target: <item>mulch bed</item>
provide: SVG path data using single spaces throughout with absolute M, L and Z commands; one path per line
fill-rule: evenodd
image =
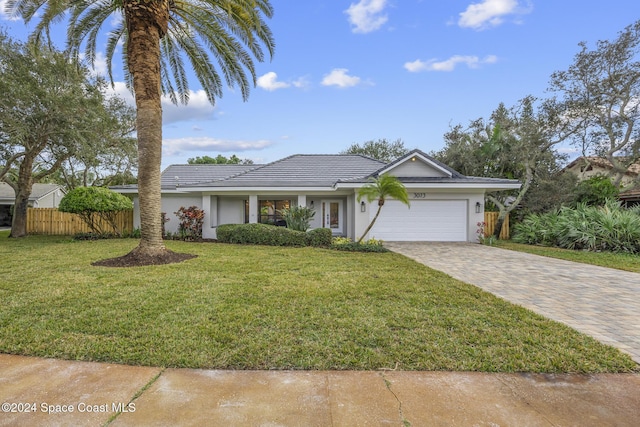
M 150 256 L 134 252 L 128 254 L 120 257 L 102 260 L 92 263 L 93 266 L 116 267 L 130 267 L 156 265 L 162 265 L 182 262 L 197 257 L 197 255 L 178 253 L 168 250 L 166 250 L 161 253 Z

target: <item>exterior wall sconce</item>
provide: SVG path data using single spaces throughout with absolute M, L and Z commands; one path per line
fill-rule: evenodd
M 363 200 L 360 204 L 360 208 L 361 212 L 366 212 L 366 205 L 364 201 Z
M 312 199 L 310 202 L 310 208 L 313 209 L 314 209 L 314 202 Z
M 481 213 L 481 206 L 480 202 L 476 202 L 475 208 L 475 212 L 477 213 Z

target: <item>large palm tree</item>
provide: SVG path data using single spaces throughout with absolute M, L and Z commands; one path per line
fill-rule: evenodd
M 168 254 L 162 239 L 160 191 L 160 179 L 162 136 L 161 94 L 168 94 L 174 103 L 188 101 L 189 89 L 184 60 L 188 60 L 211 104 L 222 95 L 223 79 L 231 87 L 238 86 L 244 99 L 248 98 L 251 82 L 255 87 L 256 77 L 253 58 L 264 61 L 263 47 L 273 56 L 274 41 L 271 33 L 263 18 L 272 16 L 273 10 L 269 0 L 104 0 L 98 1 L 76 0 L 9 0 L 6 5 L 9 11 L 22 17 L 27 23 L 34 19 L 38 20 L 32 36 L 36 38 L 47 37 L 53 25 L 68 17 L 67 40 L 69 52 L 77 56 L 83 51 L 90 62 L 95 59 L 98 39 L 103 32 L 102 27 L 113 22 L 113 17 L 120 17 L 119 23 L 109 32 L 106 42 L 106 57 L 109 74 L 113 82 L 111 67 L 113 56 L 119 43 L 124 42 L 123 59 L 127 83 L 134 93 L 137 111 L 137 129 L 139 164 L 138 180 L 142 237 L 139 246 L 128 255 L 158 263 Z M 210 54 L 215 58 L 216 68 Z
M 359 203 L 363 197 L 370 203 L 378 199 L 378 208 L 376 214 L 367 228 L 357 242 L 360 243 L 371 229 L 378 218 L 387 198 L 392 198 L 400 201 L 410 207 L 408 194 L 404 184 L 395 176 L 383 174 L 359 189 L 357 199 Z

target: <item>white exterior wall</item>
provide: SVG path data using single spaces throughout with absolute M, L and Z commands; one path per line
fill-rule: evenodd
M 33 207 L 38 208 L 57 208 L 59 205 L 61 199 L 63 198 L 64 194 L 61 190 L 58 189 L 38 199 L 33 203 Z
M 412 162 L 408 161 L 396 166 L 387 173 L 397 177 L 441 177 L 448 176 L 443 171 L 435 169 L 420 160 Z
M 463 200 L 467 201 L 467 227 L 466 234 L 468 242 L 478 242 L 477 235 L 478 223 L 484 221 L 484 190 L 479 190 L 476 192 L 469 192 L 469 190 L 450 190 L 446 192 L 442 190 L 411 188 L 408 191 L 410 202 L 422 200 Z M 353 204 L 355 210 L 355 239 L 359 238 L 370 223 L 370 219 L 378 208 L 377 200 L 370 203 L 366 203 L 366 212 L 361 212 L 360 205 L 357 201 Z M 476 213 L 476 203 L 480 203 L 480 213 Z M 366 235 L 365 240 L 373 236 Z M 385 208 L 383 205 L 382 209 L 383 213 Z
M 179 221 L 177 217 L 174 213 L 181 207 L 187 208 L 191 206 L 196 206 L 202 209 L 202 196 L 194 194 L 195 195 L 173 194 L 162 194 L 161 205 L 162 212 L 165 212 L 167 218 L 169 218 L 169 221 L 165 223 L 165 232 L 169 232 L 174 233 L 178 232 L 179 226 Z

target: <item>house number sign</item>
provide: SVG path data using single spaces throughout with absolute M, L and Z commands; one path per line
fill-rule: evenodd
M 413 198 L 416 199 L 425 199 L 426 197 L 426 193 L 422 193 L 414 192 L 413 194 Z

